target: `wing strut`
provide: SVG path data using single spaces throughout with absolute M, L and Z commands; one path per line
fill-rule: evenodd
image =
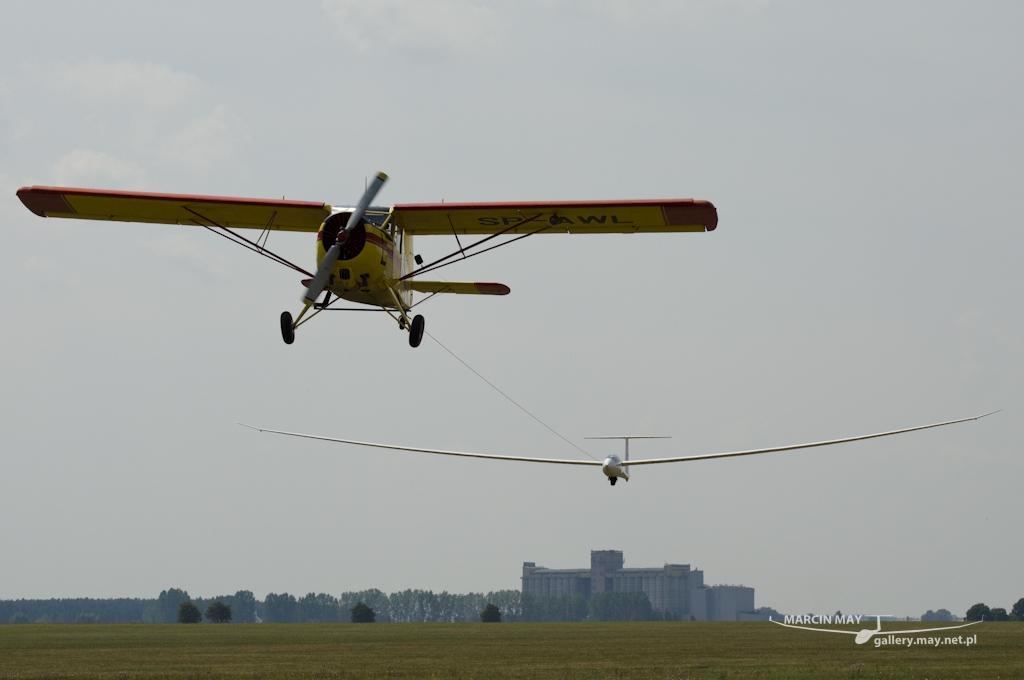
M 252 241 L 207 217 L 183 205 L 185 210 L 215 226 L 214 228 L 195 219 L 191 220 L 196 224 L 239 245 L 271 260 L 311 277 L 313 274 L 262 246 Z M 267 232 L 269 236 L 269 223 Z
M 460 243 L 460 250 L 454 252 L 419 268 L 401 277 L 398 281 L 402 281 L 413 277 L 454 263 L 450 259 L 460 254 L 463 260 L 511 243 L 548 229 L 548 226 L 544 226 L 534 231 L 527 233 L 477 252 L 466 255 L 465 251 L 469 250 L 499 236 L 503 235 L 527 223 L 539 219 L 542 215 L 538 214 L 521 222 L 517 222 L 505 229 L 462 248 Z

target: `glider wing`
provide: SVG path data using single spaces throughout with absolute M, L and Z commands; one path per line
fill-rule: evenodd
M 374 443 L 297 433 L 260 428 L 239 423 L 244 426 L 262 432 L 267 432 L 339 443 L 404 451 L 423 452 L 442 455 L 490 459 L 557 464 L 601 466 L 602 462 L 579 460 L 508 456 L 439 450 Z
M 818 447 L 882 437 L 976 420 L 998 412 L 994 411 L 982 415 L 950 421 L 861 436 L 795 445 L 725 453 L 669 458 L 622 461 L 620 465 L 625 466 L 678 462 L 750 455 L 773 452 Z M 601 466 L 602 462 L 594 461 L 508 456 L 439 450 L 415 447 L 409 447 L 336 438 L 266 429 L 242 424 L 243 426 L 259 431 L 347 444 L 404 451 L 411 451 L 454 456 L 490 459 L 559 464 Z
M 982 415 L 950 421 L 860 436 L 810 443 L 733 452 L 668 458 L 623 461 L 622 466 L 630 466 L 699 460 L 741 456 L 818 447 L 889 436 L 904 433 L 970 421 L 977 420 L 997 412 L 993 411 Z
M 317 232 L 321 224 L 331 213 L 331 206 L 324 203 L 299 201 L 120 191 L 59 187 L 32 186 L 19 189 L 16 193 L 27 208 L 39 216 L 152 223 L 212 226 L 306 232 Z
M 399 228 L 416 235 L 528 233 L 540 230 L 544 233 L 622 233 L 649 232 L 699 232 L 715 230 L 718 222 L 717 210 L 710 202 L 691 199 L 658 200 L 513 203 L 440 203 L 395 205 L 392 211 L 394 221 Z

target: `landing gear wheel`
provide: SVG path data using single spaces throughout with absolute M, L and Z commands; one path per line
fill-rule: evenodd
M 617 478 L 615 477 L 612 477 L 608 479 L 610 483 L 613 487 L 616 484 Z
M 295 336 L 292 315 L 287 311 L 281 313 L 280 322 L 282 337 L 285 343 L 290 345 L 294 342 Z
M 410 330 L 409 343 L 411 347 L 417 347 L 420 345 L 425 329 L 425 318 L 421 315 L 416 315 L 412 321 Z

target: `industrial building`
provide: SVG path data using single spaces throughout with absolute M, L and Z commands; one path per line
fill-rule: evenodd
M 676 616 L 683 620 L 720 621 L 748 620 L 754 616 L 754 589 L 742 586 L 722 585 L 704 586 L 703 571 L 691 569 L 688 564 L 667 564 L 660 568 L 625 568 L 622 550 L 591 551 L 591 565 L 589 569 L 549 569 L 528 561 L 523 564 L 522 592 L 547 596 L 581 595 L 587 598 L 600 592 L 643 592 L 647 594 L 653 608 Z

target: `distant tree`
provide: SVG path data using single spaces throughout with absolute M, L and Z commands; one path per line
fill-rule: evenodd
M 16 612 L 10 617 L 9 622 L 13 624 L 28 623 L 30 622 L 28 615 L 23 612 Z
M 245 621 L 253 621 L 256 609 L 256 599 L 251 591 L 243 590 L 245 591 L 237 591 L 233 597 L 231 602 L 232 612 L 239 614 L 239 618 Z M 233 619 L 236 623 L 238 619 Z
M 303 623 L 310 622 L 339 622 L 338 609 L 339 603 L 337 598 L 325 593 L 315 594 L 311 592 L 296 601 L 296 620 Z
M 76 615 L 75 623 L 100 623 L 100 618 L 97 614 L 91 613 L 87 613 L 83 612 Z
M 189 600 L 180 603 L 177 615 L 177 619 L 178 623 L 200 623 L 202 619 L 202 615 L 198 607 Z
M 520 613 L 519 620 L 526 622 L 576 622 L 585 620 L 588 616 L 588 601 L 581 595 L 551 596 L 522 593 L 520 601 Z
M 1006 608 L 993 608 L 989 611 L 991 616 L 990 620 L 995 621 L 1007 621 L 1011 620 L 1005 609 Z
M 180 608 L 180 604 L 185 601 L 191 601 L 187 591 L 175 588 L 171 588 L 161 592 L 158 598 L 157 603 L 160 609 L 160 616 L 159 620 L 163 622 L 171 622 L 175 621 Z
M 146 607 L 142 615 L 142 621 L 145 623 L 164 623 L 163 611 L 158 602 L 157 602 Z
M 390 597 L 378 589 L 343 593 L 339 599 L 339 606 L 340 620 L 350 620 L 351 609 L 358 603 L 363 602 L 375 612 L 375 622 L 388 623 L 395 620 L 391 615 L 392 603 L 401 599 L 401 594 L 395 593 Z M 450 621 L 444 617 L 448 614 L 443 611 L 444 607 L 437 601 L 440 597 L 420 591 L 422 595 L 430 600 L 431 613 L 429 618 L 420 620 L 437 621 Z M 478 609 L 472 613 L 470 620 L 476 620 Z
M 232 617 L 232 611 L 231 607 L 219 601 L 217 601 L 207 606 L 205 613 L 206 618 L 210 620 L 214 623 L 226 623 L 231 621 Z
M 646 592 L 606 592 L 593 595 L 588 602 L 589 621 L 645 621 L 652 620 L 653 616 L 652 606 Z
M 358 602 L 351 610 L 351 623 L 371 623 L 375 622 L 375 614 L 373 610 L 363 602 Z
M 991 609 L 982 603 L 978 603 L 969 608 L 966 613 L 965 619 L 968 621 L 991 620 Z
M 953 615 L 946 609 L 940 609 L 936 611 L 929 610 L 920 617 L 922 621 L 953 621 Z
M 492 603 L 488 603 L 480 614 L 480 620 L 485 623 L 494 622 L 501 623 L 501 612 L 499 608 Z
M 770 617 L 772 620 L 779 621 L 783 620 L 784 616 L 774 609 L 766 606 L 762 606 L 754 610 L 754 612 L 763 616 Z
M 281 623 L 291 623 L 296 622 L 296 598 L 286 592 L 281 594 L 277 594 L 271 593 L 266 596 L 264 604 L 264 616 L 268 622 Z
M 1020 598 L 1013 606 L 1010 613 L 1013 618 L 1018 621 L 1024 621 L 1024 598 Z
M 515 622 L 519 621 L 522 615 L 522 592 L 519 590 L 502 590 L 487 593 L 485 597 L 486 601 L 493 603 L 498 607 L 501 612 L 503 622 Z
M 460 597 L 443 593 L 439 596 L 430 591 L 406 589 L 407 590 L 390 594 L 385 602 L 381 602 L 375 607 L 372 598 L 356 597 L 355 601 L 362 601 L 375 610 L 375 614 L 380 615 L 381 621 L 402 622 L 434 622 L 443 621 L 448 622 L 459 615 L 454 611 L 456 605 L 454 599 Z M 479 613 L 479 608 L 474 608 L 474 619 Z M 379 608 L 382 603 L 387 608 Z M 368 592 L 362 595 L 372 595 Z

